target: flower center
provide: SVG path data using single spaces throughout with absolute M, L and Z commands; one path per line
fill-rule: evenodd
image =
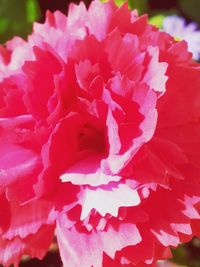
M 105 141 L 104 132 L 88 124 L 84 124 L 79 133 L 78 136 L 79 151 L 81 152 L 86 151 L 90 152 L 93 151 L 100 153 L 104 153 L 106 149 Z

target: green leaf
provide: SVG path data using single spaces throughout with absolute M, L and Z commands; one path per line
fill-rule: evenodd
M 133 10 L 133 9 L 137 9 L 139 14 L 147 13 L 149 10 L 148 0 L 114 0 L 117 6 L 120 6 L 126 2 L 128 2 L 129 8 Z
M 26 38 L 29 33 L 31 32 L 32 28 L 32 22 L 40 18 L 40 13 L 39 6 L 37 0 L 4 0 L 0 0 L 0 43 L 3 43 L 11 38 L 16 35 Z
M 163 24 L 163 21 L 165 17 L 166 16 L 162 14 L 158 14 L 158 15 L 153 16 L 149 18 L 149 22 L 155 26 L 159 28 L 162 28 Z
M 27 21 L 30 23 L 32 23 L 38 19 L 40 14 L 39 6 L 37 0 L 27 0 L 26 3 L 27 17 Z
M 200 22 L 200 0 L 179 0 L 178 2 L 181 10 L 183 11 L 186 16 L 187 16 L 191 19 L 195 21 Z
M 148 12 L 149 10 L 148 0 L 128 0 L 128 2 L 130 9 L 137 9 L 139 14 L 140 14 L 140 15 Z
M 120 6 L 126 2 L 126 0 L 115 0 L 116 5 L 119 6 Z

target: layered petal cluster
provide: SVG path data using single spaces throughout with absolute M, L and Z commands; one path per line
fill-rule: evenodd
M 43 258 L 56 232 L 63 265 L 69 267 L 156 266 L 156 261 L 170 257 L 170 246 L 175 246 L 190 239 L 194 235 L 199 235 L 200 168 L 200 65 L 194 62 L 185 42 L 177 42 L 169 35 L 148 24 L 146 15 L 138 17 L 135 11 L 130 12 L 126 4 L 118 9 L 112 1 L 104 3 L 94 0 L 87 11 L 85 4 L 71 5 L 67 17 L 59 12 L 47 13 L 47 18 L 44 24 L 35 24 L 34 29 L 27 42 L 15 37 L 0 49 L 0 196 L 1 200 L 0 239 L 0 261 L 5 267 L 13 263 L 17 267 L 22 255 L 28 254 L 32 257 Z

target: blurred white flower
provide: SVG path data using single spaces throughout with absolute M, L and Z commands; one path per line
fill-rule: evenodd
M 163 23 L 163 30 L 171 35 L 177 40 L 184 40 L 187 42 L 188 46 L 188 50 L 192 53 L 195 60 L 199 60 L 200 58 L 200 30 L 198 30 L 198 24 L 194 22 L 187 24 L 185 19 L 176 15 L 172 15 L 164 18 Z

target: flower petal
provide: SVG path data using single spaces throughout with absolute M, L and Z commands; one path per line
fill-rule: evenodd
M 60 249 L 61 256 L 64 266 L 68 266 L 73 267 L 81 266 L 86 267 L 91 266 L 98 267 L 102 267 L 103 253 L 104 252 L 114 259 L 116 251 L 120 250 L 124 247 L 131 245 L 135 245 L 141 241 L 140 235 L 136 226 L 132 224 L 121 224 L 118 229 L 111 228 L 110 226 L 106 232 L 101 232 L 84 233 L 78 232 L 75 228 L 70 230 L 57 223 L 57 236 Z M 112 239 L 112 243 L 110 242 Z
M 81 203 L 82 207 L 81 220 L 83 220 L 88 216 L 90 212 L 93 208 L 97 211 L 104 217 L 107 213 L 113 215 L 111 216 L 117 217 L 118 215 L 118 211 L 120 207 L 137 206 L 140 202 L 140 198 L 136 190 L 130 188 L 125 184 L 120 184 L 117 188 L 110 186 L 109 185 L 107 189 L 100 188 L 94 189 L 93 190 L 88 188 L 84 190 L 83 196 L 81 196 Z

